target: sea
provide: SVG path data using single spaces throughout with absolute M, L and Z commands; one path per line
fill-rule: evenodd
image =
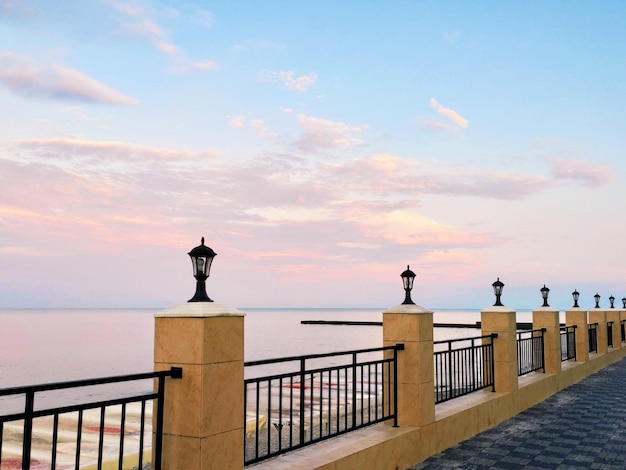
M 154 315 L 164 309 L 0 309 L 0 389 L 19 386 L 146 372 L 153 370 Z M 300 355 L 382 347 L 382 326 L 302 324 L 303 320 L 360 321 L 381 322 L 384 308 L 239 308 L 245 314 L 245 361 Z M 433 322 L 473 324 L 480 319 L 480 310 L 435 310 Z M 434 328 L 434 340 L 454 339 L 480 335 L 480 329 L 456 328 Z M 517 322 L 531 321 L 531 312 L 517 312 Z

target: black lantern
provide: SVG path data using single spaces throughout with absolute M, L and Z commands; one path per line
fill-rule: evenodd
M 624 297 L 622 298 L 623 308 L 626 309 L 626 297 Z
M 614 296 L 611 295 L 609 298 L 610 304 L 610 308 L 614 309 L 614 303 L 615 299 Z
M 409 269 L 409 265 L 407 265 L 407 268 L 401 275 L 403 281 L 403 285 L 405 292 L 405 301 L 401 304 L 415 304 L 411 298 L 410 293 L 413 287 L 414 278 L 416 276 L 414 272 Z
M 212 262 L 216 254 L 211 248 L 204 245 L 204 236 L 201 239 L 201 245 L 194 248 L 188 253 L 191 259 L 193 268 L 193 275 L 197 281 L 196 286 L 196 291 L 193 297 L 187 302 L 212 302 L 206 292 L 205 282 L 209 275 Z
M 503 306 L 500 299 L 502 294 L 503 286 L 504 288 L 504 283 L 501 282 L 498 276 L 497 281 L 495 281 L 492 285 L 493 287 L 496 300 L 495 304 L 492 306 Z
M 546 287 L 545 283 L 543 287 L 543 288 L 540 289 L 541 294 L 543 299 L 543 303 L 542 307 L 549 307 L 548 301 L 548 296 L 550 289 Z
M 596 304 L 595 303 L 595 308 L 600 308 L 599 303 L 601 297 L 600 296 L 597 292 L 596 295 L 594 297 Z
M 578 308 L 579 306 L 578 302 L 580 293 L 576 290 L 573 291 L 572 294 L 574 302 L 573 308 Z

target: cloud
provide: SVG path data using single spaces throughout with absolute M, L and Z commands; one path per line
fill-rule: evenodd
M 121 2 L 112 0 L 107 2 L 118 12 L 123 16 L 117 21 L 120 27 L 116 32 L 122 36 L 140 39 L 148 42 L 158 51 L 170 57 L 174 57 L 180 55 L 180 49 L 169 40 L 168 36 L 159 23 L 153 18 L 149 17 L 142 7 L 139 4 L 131 2 Z
M 172 68 L 173 71 L 183 73 L 195 71 L 213 71 L 219 69 L 218 65 L 214 62 L 210 60 L 204 60 L 192 63 L 188 63 L 183 65 L 176 66 Z
M 340 149 L 344 149 L 353 146 L 358 146 L 364 144 L 359 135 L 364 131 L 364 127 L 354 126 L 340 122 L 298 114 L 297 117 L 297 122 L 300 127 L 304 131 L 304 135 L 296 142 L 296 146 L 303 151 L 308 152 L 314 152 L 317 148 Z
M 599 187 L 613 182 L 615 178 L 612 172 L 604 166 L 570 159 L 558 158 L 549 158 L 547 159 L 552 165 L 552 174 L 554 178 L 559 179 L 578 181 L 585 186 L 593 188 Z
M 64 100 L 73 100 L 89 102 L 97 102 L 118 105 L 132 105 L 138 102 L 135 98 L 130 97 L 78 71 L 54 64 L 45 66 L 37 66 L 29 65 L 26 60 L 11 53 L 2 53 L 0 57 L 0 83 L 15 93 L 26 96 L 40 96 Z
M 445 223 L 423 212 L 419 201 L 427 195 L 466 196 L 505 200 L 519 199 L 555 188 L 553 177 L 522 173 L 513 168 L 501 171 L 449 165 L 382 153 L 371 154 L 348 161 L 319 162 L 297 154 L 281 153 L 257 155 L 250 158 L 214 158 L 211 152 L 166 149 L 130 143 L 71 139 L 33 139 L 29 140 L 0 141 L 0 185 L 3 194 L 0 215 L 5 252 L 17 252 L 23 247 L 46 245 L 50 252 L 78 254 L 97 250 L 122 250 L 132 246 L 176 246 L 178 250 L 182 235 L 202 230 L 215 246 L 222 246 L 251 261 L 251 265 L 285 274 L 310 269 L 313 260 L 324 259 L 324 269 L 346 272 L 361 264 L 370 266 L 410 259 L 429 259 L 428 253 L 439 253 L 436 258 L 447 258 L 451 264 L 471 262 L 471 250 L 502 243 L 499 234 L 473 227 Z M 240 117 L 245 127 L 253 122 L 235 115 L 233 121 Z M 448 255 L 458 248 L 461 257 Z M 261 121 L 256 124 L 260 130 L 266 125 Z M 340 122 L 325 125 L 335 129 Z M 326 127 L 314 122 L 313 128 Z
M 0 0 L 0 18 L 8 18 L 12 17 L 16 18 L 29 17 L 33 16 L 39 13 L 38 9 L 28 4 L 22 0 Z
M 10 141 L 3 141 L 7 144 L 12 145 L 19 149 L 28 150 L 41 157 L 53 157 L 57 159 L 70 159 L 74 157 L 95 157 L 99 160 L 105 161 L 118 160 L 127 161 L 131 159 L 166 160 L 187 160 L 195 158 L 212 158 L 217 155 L 212 152 L 193 153 L 188 151 L 171 151 L 158 148 L 114 141 L 100 141 L 58 138 L 50 139 L 29 139 Z
M 430 98 L 430 106 L 438 111 L 437 112 L 445 117 L 461 128 L 468 128 L 468 120 L 463 117 L 455 111 L 451 109 L 446 108 L 440 104 L 434 98 Z
M 317 73 L 313 72 L 297 77 L 294 76 L 296 72 L 290 71 L 283 71 L 277 72 L 270 71 L 261 73 L 261 79 L 272 82 L 282 82 L 285 87 L 302 93 L 306 91 L 314 84 L 318 81 Z
M 204 27 L 208 28 L 212 27 L 215 23 L 215 16 L 209 10 L 199 9 L 195 15 L 195 19 L 197 23 Z
M 269 131 L 269 128 L 262 119 L 252 119 L 249 123 L 250 128 L 259 136 L 263 138 L 274 138 L 278 136 L 278 135 Z
M 229 127 L 239 129 L 246 127 L 248 127 L 253 130 L 254 133 L 263 138 L 274 138 L 278 137 L 278 134 L 270 132 L 269 128 L 263 119 L 248 119 L 242 115 L 237 116 L 227 116 L 228 122 Z
M 324 163 L 325 173 L 324 178 L 336 185 L 341 184 L 341 189 L 353 193 L 371 194 L 409 197 L 413 198 L 426 194 L 474 196 L 508 200 L 520 199 L 546 190 L 552 186 L 551 178 L 531 174 L 470 168 L 464 166 L 442 165 L 437 162 L 427 162 L 381 153 L 359 158 L 347 163 Z
M 422 128 L 428 130 L 438 132 L 444 131 L 448 131 L 457 132 L 459 129 L 459 127 L 451 124 L 435 121 L 428 120 L 421 118 L 417 120 L 417 125 Z
M 360 222 L 364 228 L 364 232 L 367 238 L 388 240 L 395 244 L 427 246 L 431 248 L 438 247 L 453 247 L 488 246 L 493 244 L 495 240 L 492 236 L 482 233 L 473 233 L 447 226 L 429 218 L 403 211 L 394 211 L 386 214 L 377 214 L 372 218 L 360 217 Z
M 246 120 L 245 116 L 241 115 L 236 115 L 238 116 L 227 116 L 228 120 L 228 123 L 229 127 L 236 128 L 242 128 L 245 126 Z

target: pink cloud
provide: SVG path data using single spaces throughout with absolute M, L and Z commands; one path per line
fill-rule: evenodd
M 436 99 L 432 98 L 430 100 L 430 106 L 436 110 L 440 114 L 448 119 L 458 126 L 462 128 L 468 128 L 468 120 L 452 109 L 446 108 L 439 103 Z
M 556 157 L 547 159 L 552 165 L 552 174 L 554 178 L 558 179 L 579 181 L 582 185 L 593 188 L 600 187 L 612 182 L 616 179 L 613 174 L 609 169 L 602 165 L 584 162 L 571 159 L 557 158 Z
M 353 126 L 343 122 L 340 122 L 298 114 L 297 119 L 298 124 L 304 131 L 304 135 L 295 143 L 303 152 L 311 152 L 318 148 L 343 149 L 353 146 L 358 146 L 364 144 L 360 137 L 365 127 Z
M 318 81 L 317 73 L 313 72 L 299 76 L 295 76 L 295 71 L 281 71 L 277 72 L 271 71 L 266 71 L 261 74 L 261 78 L 264 80 L 274 82 L 282 82 L 285 87 L 301 93 L 305 92 Z
M 0 83 L 15 93 L 27 96 L 40 96 L 58 99 L 66 99 L 90 102 L 99 102 L 118 105 L 132 105 L 137 103 L 136 99 L 128 96 L 90 77 L 79 71 L 63 67 L 55 64 L 41 67 L 27 64 L 24 59 L 10 53 L 0 54 Z

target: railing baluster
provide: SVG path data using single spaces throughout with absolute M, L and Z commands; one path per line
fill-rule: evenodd
M 305 381 L 305 359 L 303 358 L 300 362 L 300 416 L 299 439 L 299 444 L 302 445 L 304 444 L 305 430 L 304 431 L 305 409 L 305 387 L 304 389 Z
M 272 417 L 272 379 L 268 379 L 267 396 L 267 427 L 266 425 L 267 433 L 267 445 L 268 449 L 271 449 L 271 439 Z
M 146 401 L 142 399 L 141 403 L 140 424 L 140 435 L 139 448 L 138 465 L 138 469 L 141 470 L 143 469 L 143 457 L 144 443 L 145 421 L 145 415 Z
M 260 411 L 260 382 L 256 382 L 256 394 L 255 399 L 256 397 L 255 416 L 255 454 L 258 459 L 259 453 L 259 429 L 260 423 L 259 425 Z
M 102 470 L 103 454 L 104 435 L 105 423 L 105 409 L 106 409 L 103 405 L 100 410 L 99 436 L 98 449 L 98 455 L 97 466 L 98 470 Z
M 125 430 L 126 408 L 125 402 L 122 406 L 122 410 L 120 422 L 120 434 L 119 455 L 118 470 L 122 470 L 123 461 L 123 457 Z
M 77 431 L 76 444 L 75 469 L 79 469 L 80 465 L 81 446 L 82 442 L 82 432 L 83 412 L 82 408 L 78 413 Z

